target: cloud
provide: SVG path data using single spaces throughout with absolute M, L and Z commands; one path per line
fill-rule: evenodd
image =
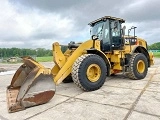
M 154 21 L 156 20 L 160 20 L 160 13 L 157 11 L 159 11 L 160 1 L 158 0 L 151 0 L 153 1 L 147 0 L 135 0 L 134 2 L 128 5 L 126 5 L 126 7 L 121 9 L 120 11 L 121 15 L 125 17 L 128 21 L 135 22 L 144 22 L 149 21 L 147 22 L 154 20 Z
M 41 47 L 45 48 L 50 49 L 53 42 L 57 41 L 62 44 L 66 44 L 71 41 L 84 41 L 90 38 L 89 30 L 89 26 L 86 25 L 90 22 L 94 20 L 103 16 L 109 15 L 119 17 L 126 19 L 125 25 L 129 27 L 133 26 L 137 26 L 136 34 L 141 37 L 147 40 L 149 44 L 159 41 L 160 37 L 159 38 L 160 24 L 160 15 L 159 11 L 160 1 L 158 0 L 140 0 L 142 1 L 136 0 L 132 1 L 124 0 L 119 1 L 117 0 L 103 0 L 99 1 L 95 0 L 86 0 L 88 1 L 81 0 L 75 1 L 77 0 L 70 0 L 66 1 L 58 0 L 60 1 L 52 0 L 8 0 L 0 1 L 1 6 L 0 17 L 1 15 L 0 24 L 0 47 L 13 47 L 34 48 Z
M 0 13 L 2 17 L 4 18 L 0 20 L 1 25 L 0 30 L 0 47 L 26 47 L 31 47 L 35 46 L 40 47 L 46 47 L 44 43 L 46 43 L 47 40 L 49 45 L 51 48 L 52 42 L 64 40 L 66 38 L 70 37 L 72 33 L 76 28 L 74 26 L 74 21 L 71 20 L 73 19 L 69 19 L 66 17 L 62 17 L 61 15 L 54 13 L 40 13 L 40 11 L 36 9 L 25 13 L 17 12 L 17 9 L 12 6 L 9 2 L 6 2 L 2 4 L 4 4 L 4 8 L 6 8 L 7 13 L 3 12 Z

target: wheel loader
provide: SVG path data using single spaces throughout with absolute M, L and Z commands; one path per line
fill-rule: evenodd
M 149 67 L 154 64 L 153 58 L 153 54 L 148 52 L 147 47 L 147 42 L 144 40 L 135 36 L 135 26 L 128 30 L 128 35 L 125 35 L 125 27 L 122 28 L 122 24 L 126 21 L 124 19 L 108 16 L 106 16 L 89 23 L 91 27 L 91 39 L 90 39 L 82 43 L 69 42 L 68 48 L 63 54 L 61 50 L 61 45 L 57 42 L 53 43 L 52 47 L 53 55 L 53 59 L 55 64 L 52 69 L 46 68 L 30 57 L 23 57 L 23 63 L 16 72 L 11 80 L 11 84 L 7 88 L 8 112 L 14 112 L 22 110 L 26 108 L 38 105 L 43 104 L 51 100 L 55 93 L 56 85 L 60 84 L 63 81 L 67 82 L 69 77 L 71 82 L 72 81 L 79 87 L 85 91 L 93 91 L 98 89 L 102 87 L 105 81 L 107 76 L 114 74 L 121 73 L 125 74 L 131 79 L 135 80 L 139 80 L 145 78 Z M 134 35 L 129 35 L 131 30 L 134 30 Z

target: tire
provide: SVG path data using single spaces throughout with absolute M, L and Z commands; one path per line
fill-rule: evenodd
M 79 57 L 74 63 L 72 67 L 72 78 L 75 84 L 82 89 L 86 91 L 93 91 L 98 89 L 104 84 L 107 74 L 107 67 L 104 61 L 100 56 L 93 54 L 87 54 Z
M 71 75 L 68 76 L 61 82 L 65 83 L 69 83 L 73 82 Z
M 127 75 L 130 79 L 137 80 L 145 78 L 147 74 L 148 70 L 148 63 L 147 59 L 145 55 L 141 53 L 135 53 L 131 56 L 129 64 L 129 71 Z

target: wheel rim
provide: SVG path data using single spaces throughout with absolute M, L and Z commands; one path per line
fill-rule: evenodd
M 88 67 L 87 71 L 87 75 L 88 79 L 92 82 L 96 82 L 100 77 L 101 75 L 101 71 L 100 67 L 96 64 L 92 64 Z
M 137 69 L 139 73 L 143 73 L 145 69 L 145 64 L 143 60 L 139 60 L 137 64 Z

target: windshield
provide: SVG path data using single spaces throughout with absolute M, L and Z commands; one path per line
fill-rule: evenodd
M 103 27 L 104 22 L 99 22 L 95 24 L 91 29 L 91 35 L 97 35 L 99 39 L 102 39 L 102 35 Z

